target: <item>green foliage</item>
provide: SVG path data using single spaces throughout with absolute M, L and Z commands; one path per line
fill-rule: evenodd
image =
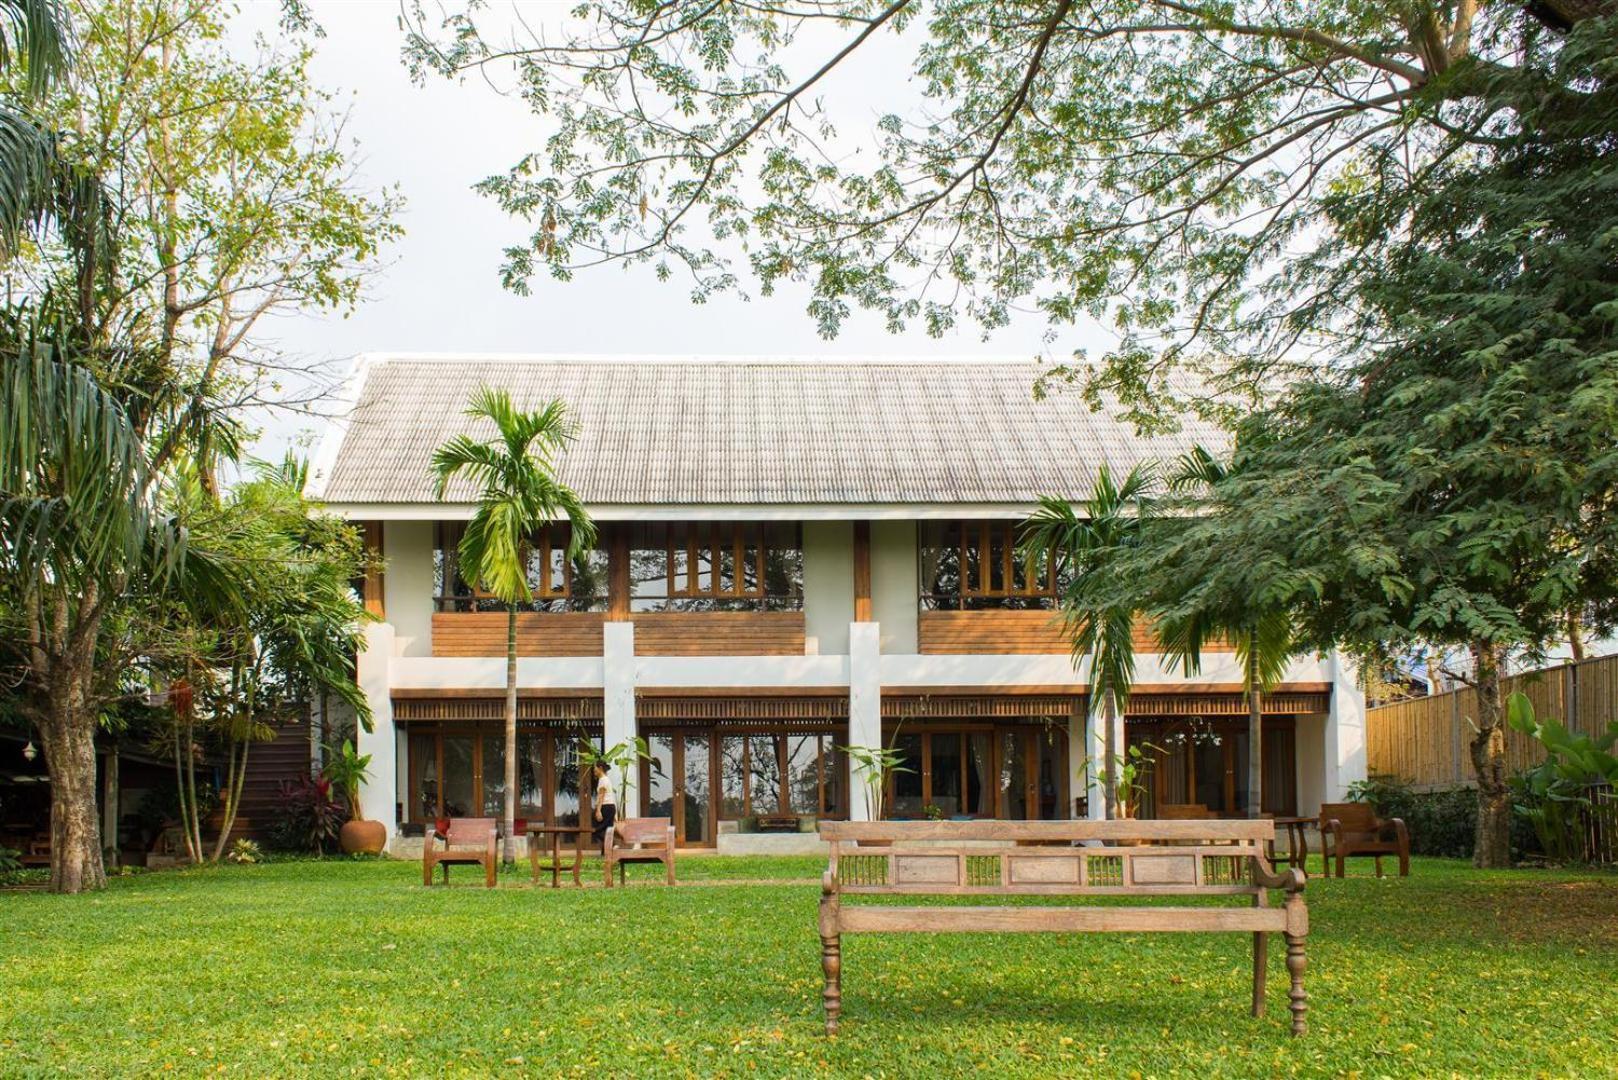
M 1613 874 L 1556 871 L 1480 873 L 1451 860 L 1417 859 L 1411 879 L 1374 879 L 1365 868 L 1341 881 L 1309 877 L 1311 1033 L 1302 1042 L 1287 1038 L 1286 971 L 1272 946 L 1267 1016 L 1247 1015 L 1251 940 L 1242 934 L 1042 935 L 855 935 L 844 938 L 844 1028 L 835 1040 L 822 1034 L 815 903 L 825 860 L 708 857 L 680 858 L 680 888 L 653 886 L 660 867 L 630 867 L 631 889 L 531 889 L 521 874 L 485 891 L 477 874 L 452 875 L 450 889 L 422 889 L 419 861 L 323 859 L 152 873 L 115 881 L 99 905 L 42 895 L 5 895 L 0 965 L 6 984 L 7 1072 L 71 1074 L 235 1071 L 255 1076 L 540 1073 L 577 1069 L 628 1076 L 824 1076 L 1169 1077 L 1338 1076 L 1354 1061 L 1391 1076 L 1591 1076 L 1611 1072 L 1610 1002 L 1598 991 L 1618 981 L 1618 948 L 1607 931 L 1618 895 Z M 644 991 L 607 995 L 572 962 L 535 966 L 534 957 L 571 958 L 603 926 L 658 929 L 611 953 L 612 980 Z M 415 1003 L 410 1024 L 397 1019 L 402 1000 Z M 274 1009 L 243 1009 L 244 998 L 273 1003 Z
M 358 753 L 353 743 L 345 741 L 336 746 L 327 746 L 321 775 L 339 791 L 346 800 L 351 818 L 357 821 L 360 817 L 360 796 L 363 785 L 369 781 L 372 755 Z
M 241 838 L 233 844 L 230 851 L 226 856 L 227 861 L 240 865 L 252 865 L 264 861 L 264 854 L 257 843 L 249 839 Z
M 1512 778 L 1515 813 L 1531 825 L 1543 852 L 1555 862 L 1583 861 L 1587 856 L 1587 837 L 1590 826 L 1591 791 L 1598 786 L 1607 790 L 1618 789 L 1618 758 L 1611 752 L 1618 741 L 1618 723 L 1611 723 L 1600 737 L 1571 733 L 1555 719 L 1537 720 L 1529 698 L 1516 692 L 1508 700 L 1508 722 L 1511 728 L 1535 739 L 1545 748 L 1546 759 Z
M 409 3 L 407 57 L 417 76 L 483 74 L 544 116 L 550 139 L 480 186 L 529 231 L 506 249 L 505 284 L 521 293 L 543 271 L 562 279 L 602 262 L 652 262 L 660 276 L 687 276 L 695 299 L 742 286 L 743 262 L 766 295 L 786 281 L 810 290 L 809 314 L 829 336 L 859 307 L 875 311 L 892 329 L 917 322 L 939 335 L 966 317 L 996 329 L 1020 306 L 1039 308 L 1058 328 L 1087 317 L 1108 322 L 1120 340 L 1098 368 L 1081 354 L 1052 373 L 1110 406 L 1112 390 L 1139 420 L 1162 419 L 1168 397 L 1212 403 L 1208 393 L 1173 377 L 1174 368 L 1235 368 L 1250 380 L 1296 357 L 1295 313 L 1320 329 L 1335 317 L 1312 308 L 1315 292 L 1287 272 L 1300 255 L 1338 269 L 1356 253 L 1320 244 L 1332 194 L 1351 188 L 1391 204 L 1442 161 L 1483 153 L 1519 123 L 1499 81 L 1518 75 L 1558 109 L 1582 108 L 1584 88 L 1555 66 L 1561 40 L 1523 5 L 1211 2 L 1024 0 L 819 0 L 795 6 L 593 0 L 560 25 L 502 25 L 499 6 Z M 873 63 L 905 74 L 867 131 L 838 130 L 838 101 L 871 92 L 853 74 Z
M 571 525 L 567 557 L 571 559 L 594 545 L 594 526 L 574 492 L 556 479 L 556 457 L 573 437 L 562 402 L 553 400 L 534 412 L 517 409 L 508 391 L 484 386 L 475 393 L 466 411 L 467 417 L 494 425 L 496 441 L 479 442 L 467 435 L 456 436 L 434 451 L 431 462 L 441 500 L 457 477 L 465 476 L 476 489 L 477 508 L 462 537 L 458 553 L 461 572 L 510 606 L 531 600 L 527 569 L 527 551 L 532 535 L 550 522 L 564 520 Z
M 301 778 L 297 782 L 284 785 L 278 815 L 271 827 L 269 841 L 271 848 L 278 851 L 321 855 L 336 849 L 339 833 L 346 815 L 346 806 L 334 796 L 331 783 L 324 778 L 316 779 Z
M 1027 558 L 1041 557 L 1057 568 L 1063 584 L 1059 601 L 1066 630 L 1071 639 L 1073 664 L 1087 663 L 1088 702 L 1091 721 L 1103 723 L 1104 793 L 1109 818 L 1117 815 L 1119 805 L 1118 770 L 1128 766 L 1113 743 L 1113 718 L 1125 710 L 1135 673 L 1134 625 L 1140 606 L 1136 592 L 1118 589 L 1118 566 L 1147 533 L 1155 507 L 1156 480 L 1153 468 L 1138 465 L 1118 484 L 1106 465 L 1101 465 L 1091 497 L 1077 507 L 1059 498 L 1041 497 L 1040 507 L 1023 527 L 1020 545 Z
M 908 759 L 896 749 L 899 728 L 895 727 L 887 747 L 844 746 L 836 748 L 848 758 L 855 778 L 864 788 L 872 820 L 882 819 L 888 777 L 895 774 L 913 772 L 903 764 Z
M 1403 780 L 1388 776 L 1373 776 L 1369 780 L 1352 784 L 1348 792 L 1350 800 L 1370 803 L 1382 818 L 1401 818 L 1408 826 L 1413 854 L 1461 858 L 1471 858 L 1474 849 L 1477 814 L 1477 800 L 1474 792 L 1467 788 L 1459 787 L 1428 793 L 1416 793 Z
M 16 850 L 0 846 L 0 874 L 8 873 L 21 870 L 20 853 Z

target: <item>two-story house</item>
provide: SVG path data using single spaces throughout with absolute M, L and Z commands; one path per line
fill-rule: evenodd
M 458 432 L 487 437 L 462 411 L 479 384 L 506 386 L 525 407 L 560 397 L 579 431 L 559 466 L 600 527 L 596 548 L 569 560 L 561 526 L 535 536 L 529 570 L 536 601 L 519 616 L 519 805 L 529 820 L 576 821 L 579 746 L 646 738 L 653 758 L 631 780 L 625 812 L 673 816 L 683 844 L 712 847 L 742 830 L 790 826 L 789 817 L 869 817 L 873 799 L 845 747 L 893 747 L 905 762 L 887 778 L 882 810 L 889 816 L 1061 818 L 1095 807 L 1080 779 L 1096 748 L 1087 742 L 1084 665 L 1075 666 L 1055 608 L 1058 570 L 1016 557 L 1017 528 L 1042 493 L 1084 499 L 1102 462 L 1121 474 L 1143 458 L 1172 459 L 1197 443 L 1219 446 L 1221 433 L 1191 421 L 1176 435 L 1147 439 L 1068 394 L 1035 400 L 1030 362 L 370 356 L 356 367 L 351 410 L 323 445 L 311 489 L 335 511 L 361 522 L 385 566 L 366 581 L 367 601 L 381 620 L 369 628 L 357 672 L 375 713 L 375 730 L 360 741 L 375 760 L 364 811 L 403 834 L 446 814 L 498 814 L 503 802 L 505 613 L 458 571 L 455 546 L 475 493 L 462 485 L 436 501 L 428 462 L 434 447 Z M 1149 747 L 1154 762 L 1138 812 L 1149 815 L 1158 802 L 1196 803 L 1229 815 L 1246 812 L 1247 715 L 1232 657 L 1214 652 L 1192 678 L 1167 667 L 1144 632 L 1125 736 Z M 1330 656 L 1300 658 L 1265 706 L 1263 810 L 1307 814 L 1363 775 L 1363 697 L 1346 662 Z

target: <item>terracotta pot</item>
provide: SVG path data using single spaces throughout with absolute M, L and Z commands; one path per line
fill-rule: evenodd
M 349 821 L 341 827 L 339 838 L 341 850 L 347 854 L 365 854 L 374 855 L 383 853 L 387 839 L 386 829 L 382 822 L 362 819 Z

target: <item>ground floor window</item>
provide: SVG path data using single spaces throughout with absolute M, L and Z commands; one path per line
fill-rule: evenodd
M 1248 815 L 1250 802 L 1248 777 L 1249 733 L 1246 717 L 1190 718 L 1128 720 L 1125 736 L 1130 744 L 1141 746 L 1149 762 L 1137 811 L 1141 817 L 1156 817 L 1159 804 L 1198 804 L 1222 816 L 1239 817 Z M 1261 812 L 1289 816 L 1297 813 L 1297 789 L 1294 716 L 1265 717 L 1263 729 Z
M 774 727 L 752 724 L 741 726 L 688 727 L 652 731 L 647 738 L 650 758 L 641 769 L 648 815 L 673 818 L 681 843 L 693 845 L 713 844 L 717 821 L 788 817 L 839 818 L 847 816 L 847 762 L 841 746 L 847 735 L 836 727 L 806 728 L 791 724 Z
M 895 819 L 926 819 L 999 818 L 1019 820 L 1061 819 L 1069 817 L 1068 741 L 1065 725 L 1050 723 L 997 724 L 968 722 L 959 724 L 900 725 L 886 730 L 883 741 L 901 756 L 900 767 L 889 774 L 885 816 Z
M 472 725 L 409 725 L 407 822 L 424 825 L 444 817 L 503 817 L 505 788 L 505 733 L 497 722 Z M 600 725 L 565 724 L 553 726 L 520 725 L 517 742 L 517 816 L 529 821 L 573 826 L 590 811 L 588 791 L 580 792 L 579 777 L 582 752 L 587 747 L 602 749 Z

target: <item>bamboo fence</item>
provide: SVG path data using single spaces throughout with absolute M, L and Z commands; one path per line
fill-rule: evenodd
M 1464 689 L 1371 708 L 1367 713 L 1367 762 L 1369 774 L 1399 776 L 1421 791 L 1473 784 L 1469 749 L 1476 712 L 1476 691 Z M 1530 698 L 1537 717 L 1561 719 L 1572 731 L 1593 735 L 1604 732 L 1608 724 L 1618 719 L 1618 654 L 1516 675 L 1504 681 L 1503 695 L 1519 690 Z M 1542 761 L 1544 752 L 1536 740 L 1508 728 L 1505 733 L 1508 767 L 1512 772 Z

